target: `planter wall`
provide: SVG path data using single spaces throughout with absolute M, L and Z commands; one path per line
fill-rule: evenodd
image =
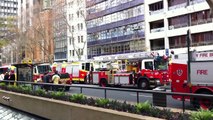
M 121 112 L 113 110 L 106 109 L 95 107 L 84 105 L 77 104 L 63 101 L 45 98 L 34 96 L 28 95 L 12 92 L 1 90 L 0 91 L 0 103 L 20 110 L 40 116 L 46 118 L 53 120 L 159 120 L 159 118 L 148 117 L 129 113 Z M 9 98 L 9 100 L 5 100 L 5 98 Z

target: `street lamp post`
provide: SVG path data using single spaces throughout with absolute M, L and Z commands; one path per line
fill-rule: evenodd
M 188 59 L 187 65 L 188 67 L 188 82 L 190 90 L 190 92 L 192 92 L 191 85 L 191 75 L 190 77 L 191 73 L 191 64 L 190 66 L 191 58 L 190 45 L 192 39 L 191 36 L 191 32 L 189 28 L 187 31 L 187 45 Z

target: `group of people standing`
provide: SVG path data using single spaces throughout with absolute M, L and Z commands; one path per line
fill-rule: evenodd
M 46 83 L 50 83 L 59 84 L 60 77 L 60 73 L 59 75 L 58 71 L 55 71 L 53 75 L 50 75 L 49 72 L 45 72 L 43 78 L 43 82 Z M 47 92 L 50 88 L 50 86 L 48 85 L 44 85 L 43 87 Z M 57 86 L 53 86 L 53 88 L 52 86 L 53 90 L 57 90 Z
M 15 81 L 16 77 L 15 78 L 15 73 L 11 71 L 10 72 L 6 72 L 1 74 L 0 76 L 1 80 L 11 80 Z M 7 84 L 9 84 L 9 82 L 4 82 Z M 10 82 L 12 84 L 15 82 Z

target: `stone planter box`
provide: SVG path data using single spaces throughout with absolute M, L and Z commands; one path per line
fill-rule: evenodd
M 156 118 L 138 115 L 129 113 L 121 112 L 113 110 L 105 109 L 91 106 L 83 105 L 78 104 L 69 102 L 51 99 L 40 97 L 23 94 L 8 91 L 0 90 L 0 103 L 26 112 L 46 118 L 53 120 L 161 120 L 158 118 Z

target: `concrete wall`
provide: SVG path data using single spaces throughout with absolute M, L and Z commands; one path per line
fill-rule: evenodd
M 0 90 L 0 103 L 20 110 L 40 116 L 46 118 L 53 120 L 159 120 L 159 118 L 155 118 L 149 117 L 133 114 L 123 112 L 119 112 L 114 110 L 110 110 L 101 108 L 84 105 L 77 104 L 68 102 L 45 98 L 33 96 L 22 94 L 11 92 Z M 10 99 L 8 100 L 2 99 L 6 97 Z

